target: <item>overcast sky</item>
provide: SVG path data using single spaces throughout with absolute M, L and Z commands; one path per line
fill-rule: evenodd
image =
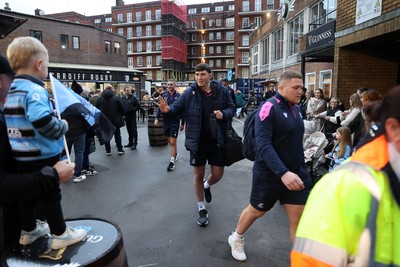
M 116 0 L 5 0 L 1 3 L 0 8 L 3 9 L 5 5 L 4 3 L 7 2 L 12 11 L 27 14 L 34 15 L 34 11 L 37 7 L 42 10 L 47 14 L 65 12 L 70 11 L 74 11 L 78 13 L 90 16 L 100 14 L 111 13 L 111 7 L 115 6 Z M 142 2 L 150 2 L 152 1 L 138 0 L 124 0 L 124 4 L 130 4 Z M 178 3 L 192 4 L 199 3 L 199 0 L 179 0 Z M 201 3 L 212 2 L 222 2 L 222 0 L 202 0 Z

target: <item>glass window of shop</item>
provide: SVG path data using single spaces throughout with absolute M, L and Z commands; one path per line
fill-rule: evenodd
M 324 71 L 320 71 L 319 80 L 319 86 L 324 92 L 325 97 L 329 98 L 333 95 L 331 94 L 332 78 L 332 70 L 322 70 Z
M 289 56 L 297 54 L 299 51 L 299 46 L 300 42 L 299 41 L 304 31 L 304 18 L 303 14 L 300 14 L 299 16 L 292 20 L 289 24 L 288 38 L 289 42 L 288 49 L 288 54 Z
M 260 56 L 261 63 L 260 61 L 261 68 L 266 68 L 269 64 L 270 51 L 269 46 L 269 42 L 270 38 L 268 37 L 261 41 L 261 53 L 260 51 L 261 58 Z
M 272 50 L 273 60 L 276 61 L 281 60 L 283 57 L 283 28 L 280 28 L 279 30 L 273 33 L 273 37 Z
M 258 73 L 258 44 L 256 44 L 256 45 L 252 47 L 252 73 L 254 74 Z
M 316 76 L 315 72 L 311 72 L 313 73 L 306 73 L 305 82 L 305 87 L 308 89 L 315 91 L 316 87 L 315 89 L 316 81 Z

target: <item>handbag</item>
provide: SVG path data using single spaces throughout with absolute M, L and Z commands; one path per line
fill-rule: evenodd
M 241 160 L 245 158 L 242 151 L 243 145 L 242 141 L 242 137 L 239 136 L 234 129 L 230 123 L 227 127 L 225 138 L 225 166 L 229 166 L 236 162 Z

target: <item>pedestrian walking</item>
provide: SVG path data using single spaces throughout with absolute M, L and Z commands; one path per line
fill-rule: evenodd
M 304 161 L 303 144 L 304 124 L 298 104 L 302 93 L 303 83 L 303 76 L 295 71 L 286 71 L 280 77 L 277 94 L 270 100 L 264 103 L 255 116 L 255 125 L 257 152 L 253 168 L 253 178 L 250 204 L 242 211 L 235 230 L 228 239 L 232 255 L 237 261 L 243 261 L 247 259 L 244 249 L 244 235 L 253 223 L 273 207 L 278 200 L 285 208 L 289 221 L 289 228 L 292 241 L 294 240 L 296 229 L 310 190 L 311 180 Z
M 132 88 L 128 86 L 124 88 L 124 94 L 121 98 L 121 102 L 123 106 L 124 112 L 124 117 L 128 134 L 128 143 L 123 147 L 131 148 L 132 150 L 136 149 L 138 142 L 137 119 L 137 113 L 140 109 L 140 104 L 139 100 L 132 92 Z
M 205 206 L 204 199 L 210 204 L 212 197 L 210 188 L 220 180 L 223 176 L 225 163 L 224 146 L 225 135 L 227 123 L 231 122 L 235 111 L 235 106 L 231 98 L 227 89 L 218 81 L 212 81 L 212 71 L 209 65 L 205 64 L 200 64 L 195 67 L 195 74 L 196 82 L 191 85 L 183 94 L 179 99 L 169 106 L 166 99 L 160 98 L 158 105 L 162 113 L 183 114 L 185 118 L 186 136 L 185 144 L 186 149 L 190 151 L 190 165 L 193 166 L 194 174 L 194 188 L 199 212 L 198 225 L 205 226 L 208 224 L 208 213 Z M 207 161 L 211 168 L 211 172 L 206 181 L 204 181 L 205 167 Z
M 162 115 L 163 119 L 163 130 L 168 139 L 168 142 L 170 146 L 170 161 L 167 168 L 167 171 L 173 171 L 175 168 L 175 163 L 177 160 L 178 155 L 177 148 L 177 140 L 179 131 L 183 131 L 184 127 L 184 119 L 182 115 L 176 115 L 165 113 L 161 113 L 160 109 L 157 109 L 156 118 L 154 122 L 155 126 L 159 126 L 159 120 Z M 175 88 L 176 84 L 174 80 L 168 80 L 167 85 L 167 91 L 161 96 L 166 100 L 168 105 L 172 105 L 180 96 L 179 92 L 177 92 Z

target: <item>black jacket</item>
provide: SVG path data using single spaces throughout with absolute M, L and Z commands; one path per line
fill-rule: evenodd
M 138 99 L 135 95 L 131 94 L 127 97 L 125 95 L 121 97 L 121 102 L 123 106 L 125 116 L 136 116 L 136 112 L 140 109 L 140 103 Z
M 123 126 L 124 126 L 124 121 L 123 117 L 124 115 L 124 111 L 120 98 L 118 98 L 112 90 L 104 90 L 101 95 L 101 97 L 98 101 L 97 106 L 105 115 L 111 122 L 115 127 L 119 128 Z

